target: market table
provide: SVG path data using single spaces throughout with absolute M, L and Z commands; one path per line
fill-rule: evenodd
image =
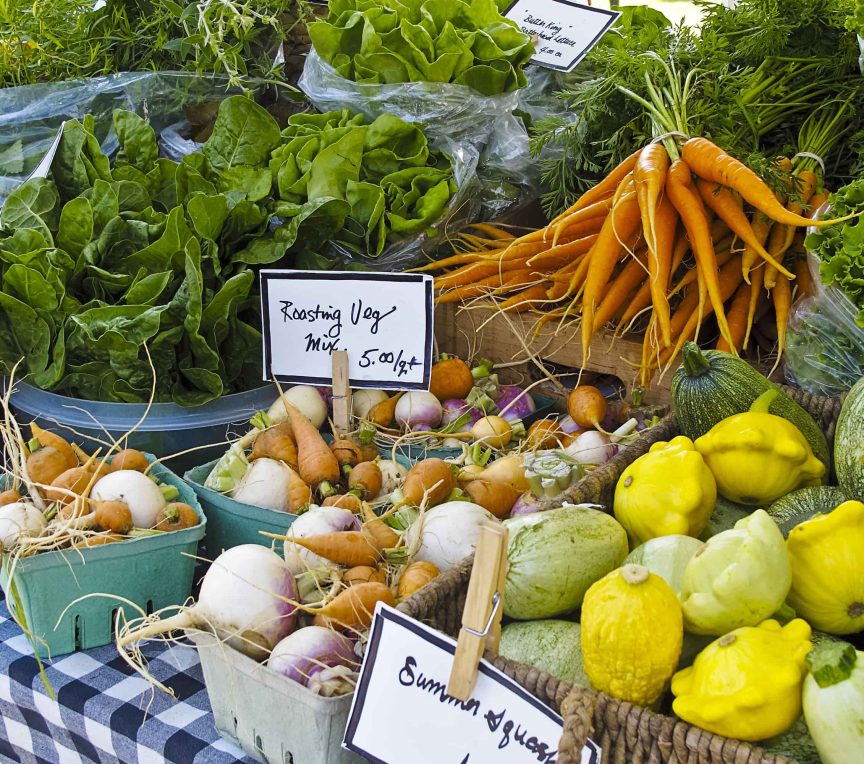
M 0 761 L 27 764 L 75 764 L 79 763 L 119 764 L 221 764 L 254 762 L 238 746 L 219 737 L 214 724 L 197 653 L 193 647 L 152 642 L 142 646 L 153 676 L 176 692 L 176 701 L 159 690 L 152 693 L 149 684 L 126 664 L 113 645 L 67 655 L 44 662 L 48 682 L 54 690 L 56 700 L 50 699 L 28 640 L 11 619 L 0 592 Z

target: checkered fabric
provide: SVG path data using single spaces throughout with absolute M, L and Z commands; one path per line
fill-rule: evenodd
M 49 697 L 28 641 L 11 619 L 4 601 L 0 600 L 0 762 L 20 762 L 24 764 L 73 764 L 95 762 L 99 764 L 225 764 L 239 762 L 250 764 L 254 761 L 232 742 L 219 738 L 214 723 L 196 650 L 188 646 L 167 646 L 157 642 L 145 644 L 143 650 L 154 677 L 175 691 L 176 701 L 157 689 L 153 695 L 148 684 L 123 661 L 113 645 L 59 657 L 44 664 L 48 681 L 55 694 L 55 701 Z

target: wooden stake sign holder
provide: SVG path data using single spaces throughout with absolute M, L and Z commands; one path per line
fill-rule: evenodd
M 351 399 L 351 388 L 349 382 L 349 363 L 347 351 L 333 351 L 332 356 L 332 391 L 333 423 L 336 431 L 334 434 L 339 437 L 346 435 L 351 429 L 350 423 L 352 406 Z
M 497 655 L 500 638 L 504 588 L 507 563 L 507 529 L 502 525 L 483 524 L 480 529 L 465 605 L 452 668 L 447 689 L 447 694 L 464 702 L 468 701 L 476 682 L 479 663 L 485 651 Z

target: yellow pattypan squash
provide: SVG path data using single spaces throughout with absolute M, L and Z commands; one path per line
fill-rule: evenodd
M 633 548 L 653 538 L 674 534 L 698 536 L 706 525 L 716 502 L 717 492 L 715 480 L 700 454 L 695 451 L 693 442 L 685 436 L 678 436 L 667 442 L 659 442 L 652 445 L 648 453 L 638 458 L 625 469 L 617 483 L 614 498 L 614 515 L 627 532 Z
M 677 666 L 683 642 L 683 617 L 676 594 L 666 582 L 643 566 L 628 564 L 614 571 L 592 585 L 585 596 L 581 613 L 581 644 L 585 670 L 593 687 L 620 699 L 643 705 L 651 705 L 661 696 Z
M 695 448 L 704 458 L 716 481 L 718 491 L 724 498 L 740 503 L 755 506 L 765 506 L 799 487 L 818 484 L 825 472 L 825 465 L 814 455 L 806 438 L 790 421 L 766 412 L 777 392 L 771 389 L 758 398 L 747 412 L 729 417 L 716 424 L 709 432 L 695 441 Z
M 819 515 L 793 528 L 786 542 L 792 570 L 792 584 L 788 599 L 790 605 L 815 628 L 833 634 L 850 634 L 864 630 L 864 504 L 858 501 L 846 501 L 828 514 Z
M 716 734 L 748 741 L 757 741 L 780 734 L 793 725 L 802 712 L 802 683 L 807 672 L 805 657 L 812 647 L 810 626 L 801 619 L 795 619 L 784 626 L 773 620 L 766 620 L 758 626 L 740 628 L 714 641 L 698 655 L 692 666 L 677 672 L 672 680 L 673 710 L 681 719 Z

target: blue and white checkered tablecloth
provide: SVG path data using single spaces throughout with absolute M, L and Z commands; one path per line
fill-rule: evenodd
M 176 692 L 176 701 L 157 689 L 153 694 L 148 683 L 124 662 L 113 645 L 59 657 L 43 664 L 56 699 L 49 698 L 28 640 L 11 619 L 0 592 L 0 762 L 20 762 L 24 764 L 116 764 L 221 764 L 254 762 L 237 745 L 219 737 L 214 724 L 197 653 L 193 647 L 148 643 L 142 648 L 154 677 Z

